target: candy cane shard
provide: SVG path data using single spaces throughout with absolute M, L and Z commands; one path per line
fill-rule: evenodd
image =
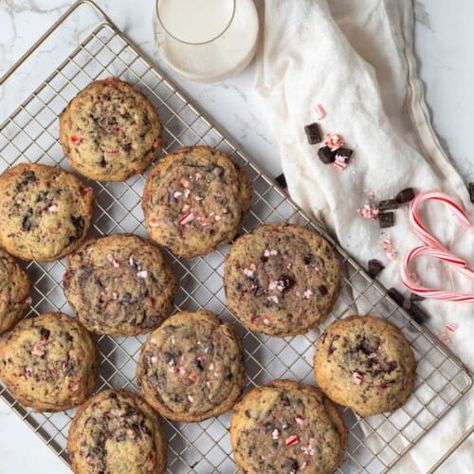
M 409 219 L 415 232 L 424 244 L 409 251 L 402 262 L 401 273 L 402 283 L 413 293 L 429 298 L 457 302 L 474 302 L 474 294 L 470 294 L 453 291 L 438 290 L 424 287 L 413 280 L 412 274 L 409 270 L 409 267 L 414 258 L 421 255 L 430 256 L 454 266 L 462 273 L 466 276 L 474 280 L 474 271 L 465 260 L 453 254 L 447 249 L 432 235 L 419 216 L 419 208 L 425 201 L 432 200 L 439 201 L 451 208 L 463 227 L 469 228 L 471 223 L 467 214 L 457 203 L 444 193 L 433 191 L 419 193 L 411 203 L 409 209 Z

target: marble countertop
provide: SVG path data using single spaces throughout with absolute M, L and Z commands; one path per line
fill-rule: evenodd
M 445 0 L 417 0 L 416 5 L 416 51 L 419 62 L 419 73 L 426 86 L 426 98 L 432 113 L 434 126 L 445 148 L 466 182 L 474 181 L 474 146 L 470 143 L 474 111 L 474 57 L 471 52 L 474 41 L 474 3 L 470 0 L 459 0 L 448 8 Z M 233 137 L 269 174 L 276 176 L 281 172 L 279 153 L 272 139 L 271 124 L 266 123 L 259 101 L 253 91 L 254 69 L 253 64 L 238 76 L 215 84 L 203 84 L 187 81 L 170 72 L 175 82 L 188 92 L 212 117 L 231 133 Z M 2 0 L 0 4 L 0 76 L 4 73 L 53 21 L 73 2 L 69 0 Z M 61 473 L 70 472 L 8 407 L 4 402 L 0 400 L 0 474 Z M 164 69 L 168 70 L 159 57 L 154 43 L 153 26 L 154 0 L 96 0 L 129 37 Z M 16 98 L 7 96 L 0 90 L 1 117 Z M 440 468 L 439 472 L 450 472 L 449 460 Z M 21 82 L 27 87 L 28 78 L 25 74 Z

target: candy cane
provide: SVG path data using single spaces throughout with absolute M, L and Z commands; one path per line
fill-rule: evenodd
M 422 221 L 418 213 L 419 206 L 425 201 L 429 200 L 433 200 L 441 202 L 451 208 L 463 227 L 469 227 L 471 224 L 468 216 L 462 208 L 448 196 L 442 193 L 433 191 L 421 192 L 412 202 L 409 209 L 409 219 L 415 232 L 425 244 L 413 249 L 406 255 L 402 264 L 401 273 L 402 280 L 405 286 L 413 293 L 429 298 L 458 302 L 474 302 L 474 294 L 468 294 L 459 292 L 439 290 L 423 287 L 413 280 L 413 274 L 409 272 L 409 267 L 412 260 L 418 256 L 423 255 L 432 257 L 454 266 L 462 273 L 466 276 L 474 280 L 474 271 L 465 260 L 453 254 L 448 250 L 432 235 Z

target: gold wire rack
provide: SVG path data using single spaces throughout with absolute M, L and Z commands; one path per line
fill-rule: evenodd
M 462 363 L 428 331 L 419 325 L 387 295 L 387 290 L 368 276 L 361 266 L 333 241 L 318 224 L 310 220 L 273 181 L 269 178 L 216 126 L 138 50 L 95 3 L 85 0 L 74 4 L 0 80 L 0 87 L 8 81 L 21 80 L 18 70 L 29 62 L 44 66 L 45 61 L 32 58 L 41 53 L 47 42 L 62 41 L 58 32 L 69 20 L 78 23 L 77 15 L 88 8 L 96 15 L 95 22 L 79 42 L 67 42 L 69 51 L 49 49 L 46 65 L 49 74 L 34 91 L 0 126 L 0 172 L 19 162 L 38 162 L 70 168 L 58 143 L 58 115 L 75 94 L 93 80 L 115 75 L 137 86 L 157 107 L 164 129 L 163 156 L 181 146 L 204 144 L 222 149 L 241 165 L 252 180 L 254 189 L 252 207 L 243 222 L 241 232 L 249 232 L 261 223 L 284 221 L 299 224 L 322 234 L 336 246 L 344 266 L 343 285 L 337 304 L 323 327 L 297 337 L 278 339 L 248 332 L 226 308 L 222 280 L 224 259 L 229 247 L 221 248 L 206 256 L 186 261 L 168 254 L 179 277 L 180 289 L 175 301 L 175 311 L 207 308 L 233 324 L 243 341 L 247 374 L 247 388 L 278 378 L 287 378 L 313 383 L 311 363 L 314 345 L 325 326 L 348 313 L 373 314 L 391 321 L 400 327 L 414 349 L 418 363 L 416 390 L 406 405 L 392 413 L 362 419 L 346 408 L 343 414 L 350 434 L 346 460 L 338 473 L 384 473 L 395 465 L 469 390 L 472 380 Z M 235 473 L 228 433 L 229 418 L 227 414 L 201 423 L 173 423 L 163 419 L 164 431 L 169 443 L 169 473 Z M 145 177 L 136 176 L 122 183 L 89 183 L 96 190 L 97 208 L 93 233 L 100 235 L 123 232 L 145 235 L 140 203 Z M 100 351 L 101 372 L 98 390 L 108 387 L 136 390 L 134 379 L 135 367 L 143 337 L 114 338 L 101 336 L 97 338 Z M 67 304 L 61 286 L 64 262 L 39 263 L 35 261 L 25 264 L 34 282 L 30 315 L 53 311 L 74 312 Z M 61 459 L 67 462 L 66 442 L 69 423 L 76 410 L 59 413 L 34 413 L 21 407 L 4 386 L 0 385 L 0 395 L 11 407 Z

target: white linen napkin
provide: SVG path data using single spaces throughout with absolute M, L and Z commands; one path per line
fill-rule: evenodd
M 407 294 L 400 280 L 400 267 L 403 256 L 412 248 L 421 243 L 409 226 L 406 207 L 395 211 L 395 227 L 381 230 L 375 220 L 362 219 L 356 211 L 364 204 L 368 193 L 374 193 L 377 200 L 393 198 L 402 188 L 412 187 L 418 190 L 436 189 L 444 192 L 463 204 L 474 220 L 466 186 L 448 160 L 432 130 L 413 54 L 413 13 L 411 0 L 265 0 L 263 43 L 258 55 L 256 87 L 261 96 L 281 152 L 282 165 L 291 197 L 308 212 L 323 222 L 344 248 L 366 267 L 369 259 L 376 258 L 386 266 L 378 278 L 388 288 L 395 287 Z M 397 465 L 393 472 L 425 472 L 474 423 L 472 392 Z M 445 323 L 453 323 L 458 327 L 451 336 L 451 348 L 469 368 L 474 368 L 474 305 L 426 300 L 420 304 L 431 316 L 427 324 L 434 333 L 443 334 Z M 474 264 L 474 230 L 463 230 L 450 213 L 440 205 L 428 203 L 422 217 L 440 241 L 454 252 Z M 354 153 L 347 168 L 343 171 L 321 163 L 317 156 L 317 147 L 308 144 L 303 127 L 317 120 L 324 131 L 341 134 Z M 415 269 L 425 284 L 444 289 L 474 293 L 474 284 L 432 259 L 419 258 Z M 389 236 L 399 257 L 389 260 L 380 243 Z M 458 472 L 474 472 L 473 458 L 459 462 Z M 315 105 L 322 104 L 327 113 L 325 119 L 319 120 Z

